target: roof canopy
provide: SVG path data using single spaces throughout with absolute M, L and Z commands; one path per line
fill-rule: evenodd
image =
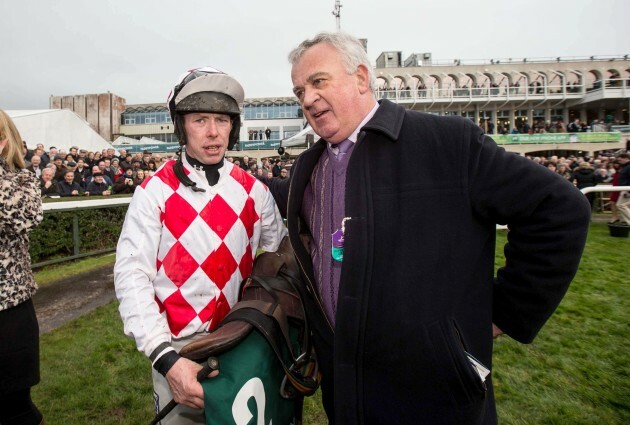
M 73 146 L 90 151 L 98 151 L 114 147 L 100 135 L 83 119 L 73 111 L 65 109 L 57 110 L 25 110 L 7 111 L 18 129 L 23 140 L 25 140 L 29 148 L 34 148 L 38 143 L 42 143 L 47 151 L 51 146 L 68 151 Z

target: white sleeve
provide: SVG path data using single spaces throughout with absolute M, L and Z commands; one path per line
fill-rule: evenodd
M 153 282 L 157 274 L 156 261 L 162 231 L 161 212 L 156 198 L 157 194 L 150 192 L 139 186 L 136 190 L 127 212 L 117 247 L 114 274 L 116 295 L 120 303 L 119 309 L 124 325 L 125 334 L 135 339 L 138 350 L 149 356 L 163 342 L 171 343 L 171 333 L 166 319 L 160 312 L 155 297 Z
M 261 235 L 259 247 L 266 251 L 276 251 L 283 237 L 287 235 L 287 230 L 273 197 L 270 191 L 265 189 L 261 219 L 262 228 L 261 229 Z

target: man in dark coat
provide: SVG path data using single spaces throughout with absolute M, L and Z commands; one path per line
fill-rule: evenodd
M 311 126 L 322 139 L 298 157 L 291 170 L 290 178 L 267 180 L 282 212 L 286 212 L 290 238 L 310 297 L 306 297 L 308 316 L 321 369 L 323 403 L 331 424 L 493 424 L 497 422 L 491 375 L 483 371 L 492 369 L 493 336 L 504 333 L 521 342 L 530 343 L 562 299 L 578 267 L 589 224 L 590 208 L 584 196 L 571 184 L 557 174 L 515 154 L 505 152 L 470 121 L 455 117 L 441 117 L 410 111 L 385 100 L 377 103 L 373 94 L 375 77 L 364 49 L 357 39 L 341 33 L 324 33 L 304 42 L 290 54 L 294 91 Z M 510 227 L 506 249 L 507 262 L 494 277 L 495 234 L 497 222 Z M 478 372 L 469 355 L 482 364 Z

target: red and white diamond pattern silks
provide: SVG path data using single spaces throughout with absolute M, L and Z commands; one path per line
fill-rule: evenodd
M 210 320 L 210 330 L 217 326 L 237 299 L 241 281 L 250 274 L 254 258 L 250 242 L 256 224 L 260 218 L 255 209 L 255 205 L 250 193 L 253 185 L 244 186 L 232 177 L 220 192 L 198 203 L 198 196 L 190 202 L 176 191 L 167 197 L 162 215 L 163 231 L 158 257 L 158 274 L 156 278 L 156 298 L 166 311 L 171 331 L 177 337 L 187 326 L 196 329 Z M 155 177 L 166 182 L 168 187 L 172 187 L 169 180 L 176 177 L 170 173 L 156 173 Z M 242 171 L 234 166 L 231 174 L 239 175 Z M 151 181 L 144 188 L 151 191 Z M 184 195 L 191 190 L 185 188 Z
M 220 322 L 237 300 L 241 281 L 251 273 L 255 253 L 261 241 L 262 219 L 267 222 L 266 241 L 276 246 L 285 232 L 279 215 L 266 186 L 240 169 L 228 163 L 218 183 L 204 193 L 194 192 L 181 184 L 173 173 L 173 161 L 166 164 L 151 177 L 145 180 L 134 196 L 119 243 L 117 263 L 117 286 L 126 333 L 134 335 L 141 351 L 150 352 L 159 341 L 146 342 L 144 338 L 151 338 L 156 331 L 148 328 L 157 327 L 158 317 L 150 317 L 150 312 L 136 322 L 133 310 L 145 305 L 148 311 L 151 303 L 144 299 L 145 304 L 127 300 L 141 291 L 132 292 L 125 286 L 125 279 L 132 280 L 128 267 L 147 267 L 146 275 L 156 274 L 152 281 L 128 283 L 135 286 L 150 285 L 154 291 L 154 300 L 160 309 L 152 315 L 165 315 L 173 337 L 184 337 L 203 330 L 213 330 Z M 144 251 L 153 249 L 153 265 L 144 265 L 151 257 Z M 148 242 L 136 241 L 143 238 L 154 238 Z M 126 291 L 134 295 L 125 297 Z

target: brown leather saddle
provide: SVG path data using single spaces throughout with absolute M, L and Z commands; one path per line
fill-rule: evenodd
M 283 367 L 285 375 L 280 391 L 282 396 L 288 399 L 313 394 L 319 386 L 320 378 L 316 357 L 312 345 L 310 331 L 306 320 L 305 309 L 298 285 L 302 285 L 299 269 L 289 239 L 285 236 L 276 252 L 263 252 L 255 260 L 251 276 L 244 281 L 241 298 L 234 306 L 215 331 L 184 346 L 180 352 L 182 356 L 195 361 L 205 361 L 210 357 L 216 356 L 231 349 L 237 345 L 254 329 L 262 334 L 270 345 Z

